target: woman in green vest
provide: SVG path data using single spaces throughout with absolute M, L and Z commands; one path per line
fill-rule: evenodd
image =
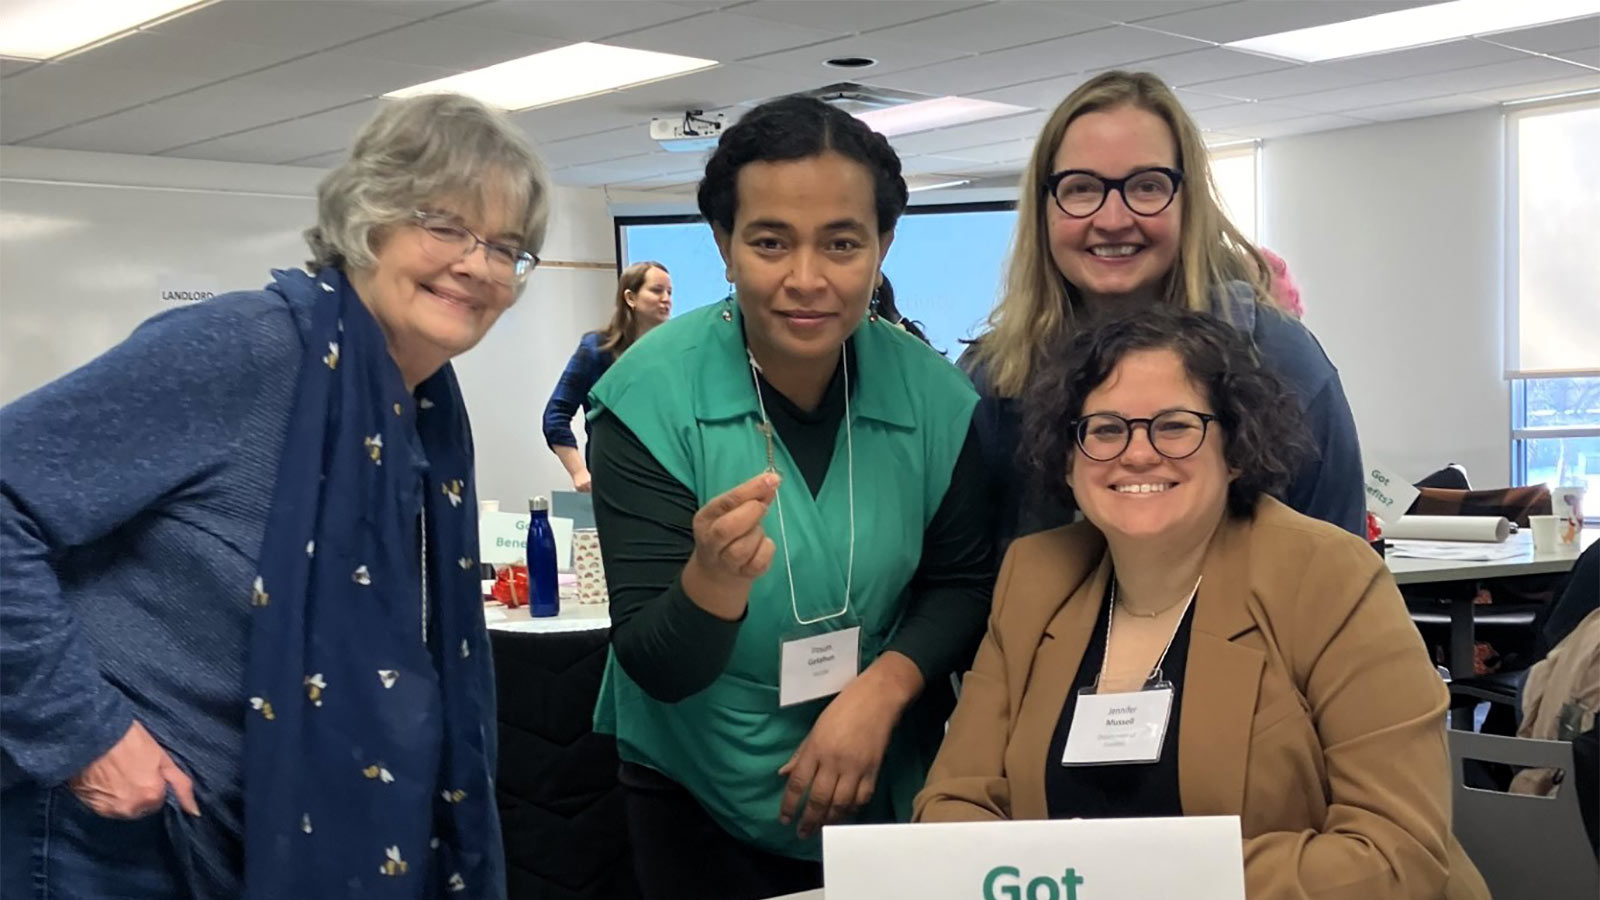
M 950 675 L 968 667 L 986 619 L 993 578 L 984 472 L 970 428 L 976 395 L 958 369 L 922 342 L 874 314 L 871 297 L 907 196 L 898 158 L 883 137 L 844 112 L 810 98 L 790 97 L 760 105 L 724 134 L 709 162 L 697 198 L 725 262 L 730 296 L 661 325 L 621 358 L 591 392 L 590 435 L 594 501 L 612 602 L 612 651 L 596 717 L 597 730 L 616 735 L 638 879 L 646 897 L 752 900 L 821 886 L 819 827 L 829 823 L 905 821 L 937 746 L 950 705 Z

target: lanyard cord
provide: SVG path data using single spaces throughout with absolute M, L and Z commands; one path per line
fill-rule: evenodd
M 847 354 L 841 348 L 841 363 L 844 375 L 845 407 L 844 411 L 847 449 L 847 475 L 849 522 L 849 544 L 846 587 L 844 605 L 837 612 L 808 619 L 802 618 L 799 613 L 785 522 L 781 493 L 774 493 L 780 525 L 780 533 L 791 600 L 791 609 L 797 623 L 806 626 L 840 617 L 850 609 L 855 541 L 855 515 L 853 477 L 853 444 L 850 402 L 850 377 Z M 759 376 L 760 366 L 746 349 L 759 408 L 767 440 L 771 443 L 775 435 L 761 395 Z
M 1196 580 L 1194 587 L 1183 605 L 1184 609 L 1167 640 L 1166 644 L 1151 673 L 1160 681 L 1162 673 L 1162 667 L 1190 606 L 1197 595 L 1203 576 Z M 1116 594 L 1116 582 L 1113 574 L 1108 600 L 1106 647 L 1099 677 L 1096 682 L 1096 688 L 1104 680 L 1111 653 L 1112 622 L 1115 616 Z

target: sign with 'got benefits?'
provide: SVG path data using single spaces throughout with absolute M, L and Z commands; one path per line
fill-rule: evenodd
M 823 830 L 824 883 L 826 900 L 914 896 L 920 900 L 1148 900 L 1155 897 L 1182 897 L 1186 900 L 1245 900 L 1241 834 L 1238 817 L 1181 817 L 1177 818 L 1073 820 L 895 825 L 831 826 Z

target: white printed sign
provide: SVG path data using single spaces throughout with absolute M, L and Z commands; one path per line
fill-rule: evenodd
M 530 515 L 495 511 L 480 513 L 479 532 L 480 545 L 479 554 L 481 562 L 497 565 L 526 564 L 526 536 Z M 552 517 L 550 521 L 556 544 L 558 569 L 569 570 L 573 525 L 572 519 Z
M 1367 496 L 1367 509 L 1388 525 L 1395 523 L 1405 514 L 1420 492 L 1401 476 L 1381 465 L 1367 464 L 1365 476 L 1365 488 Z
M 1238 817 L 1191 817 L 891 825 L 828 826 L 823 829 L 824 891 L 828 898 L 917 898 L 921 900 L 1145 900 L 1182 897 L 1186 900 L 1245 900 L 1241 831 Z
M 221 292 L 215 277 L 208 275 L 182 274 L 164 274 L 157 277 L 157 288 L 160 302 L 165 305 L 190 303 L 210 299 Z

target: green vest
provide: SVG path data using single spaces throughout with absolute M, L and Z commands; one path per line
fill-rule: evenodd
M 858 625 L 862 628 L 861 666 L 869 665 L 889 642 L 906 610 L 910 581 L 920 559 L 924 532 L 944 497 L 978 397 L 958 368 L 901 329 L 865 319 L 855 332 L 850 404 L 854 453 L 855 554 L 848 612 L 803 628 L 795 618 L 776 504 L 762 524 L 779 547 L 770 570 L 752 586 L 747 612 L 725 670 L 709 687 L 675 704 L 655 701 L 610 657 L 595 716 L 595 730 L 616 735 L 621 759 L 654 768 L 687 788 L 726 831 L 763 850 L 799 858 L 820 858 L 820 839 L 801 840 L 777 819 L 785 780 L 776 774 L 809 732 L 828 699 L 782 708 L 778 704 L 780 641 Z M 612 413 L 638 437 L 662 466 L 704 503 L 764 471 L 768 444 L 756 427 L 761 420 L 737 307 L 722 302 L 689 312 L 657 328 L 619 358 L 590 394 L 591 417 Z M 809 621 L 844 607 L 851 518 L 845 428 L 840 427 L 825 483 L 815 499 L 781 442 L 775 451 L 798 616 Z M 913 714 L 915 703 L 892 738 L 872 805 L 858 816 L 863 821 L 905 821 L 942 736 L 942 721 Z

